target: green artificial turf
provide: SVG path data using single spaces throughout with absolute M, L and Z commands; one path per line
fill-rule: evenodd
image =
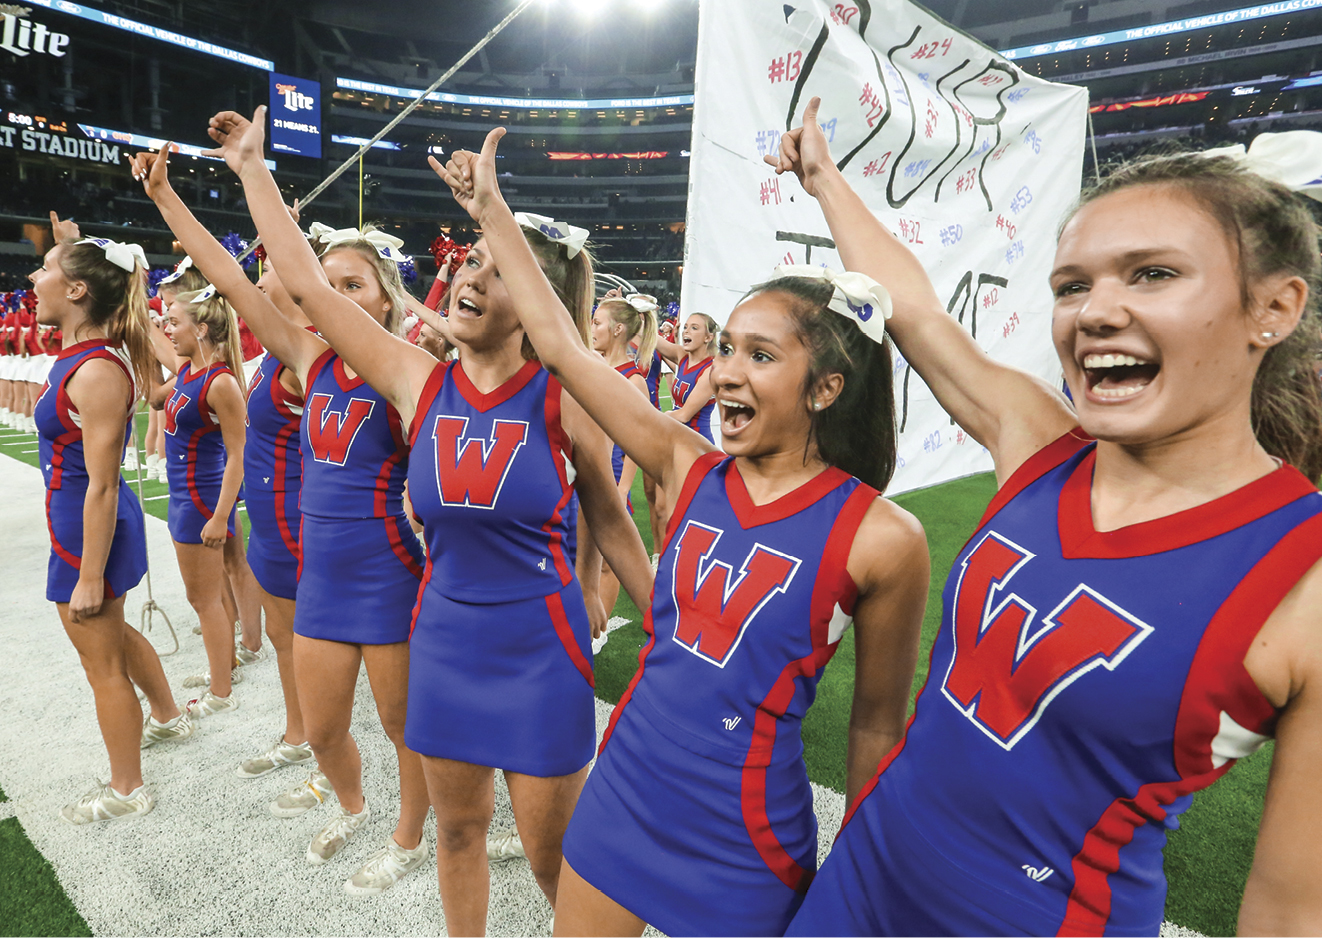
M 1234 935 L 1240 897 L 1251 862 L 1271 758 L 1270 747 L 1243 762 L 1213 787 L 1197 795 L 1164 853 L 1168 884 L 1167 919 L 1208 935 Z M 926 530 L 931 558 L 931 581 L 914 690 L 915 695 L 925 679 L 929 654 L 941 617 L 941 594 L 948 572 L 996 489 L 993 476 L 985 473 L 895 498 L 898 503 L 918 517 Z M 35 851 L 15 819 L 0 822 L 0 908 L 16 910 L 0 922 L 0 934 L 88 934 L 87 927 L 64 894 L 45 860 Z M 854 637 L 849 630 L 819 683 L 817 700 L 804 721 L 803 734 L 809 777 L 816 783 L 843 792 L 848 722 L 853 689 Z M 644 638 L 641 612 L 623 591 L 611 615 L 627 617 L 631 622 L 613 633 L 595 662 L 596 694 L 606 702 L 617 703 L 634 674 Z M 0 452 L 36 466 L 35 439 L 0 432 Z M 635 520 L 650 551 L 655 550 L 640 476 L 634 483 Z M 164 519 L 168 500 L 160 497 L 145 503 L 148 513 Z M 145 482 L 142 493 L 147 499 L 168 493 L 163 483 Z M 145 432 L 146 415 L 139 416 L 139 427 Z M 124 473 L 135 486 L 137 474 Z

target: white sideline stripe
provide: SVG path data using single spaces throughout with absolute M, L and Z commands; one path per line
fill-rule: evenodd
M 360 674 L 352 727 L 364 760 L 364 785 L 375 814 L 366 830 L 327 865 L 315 868 L 304 861 L 307 843 L 332 814 L 325 806 L 292 821 L 273 818 L 266 805 L 302 774 L 286 768 L 261 779 L 243 780 L 233 774 L 238 761 L 267 749 L 281 729 L 283 717 L 277 669 L 271 657 L 244 669 L 245 681 L 236 687 L 242 712 L 203 720 L 191 741 L 157 746 L 143 753 L 143 775 L 157 794 L 157 808 L 144 819 L 74 828 L 58 819 L 58 811 L 109 774 L 84 673 L 43 591 L 49 546 L 40 472 L 15 460 L 0 459 L 0 530 L 6 531 L 9 583 L 23 586 L 0 592 L 0 646 L 7 649 L 0 682 L 0 788 L 12 800 L 0 803 L 0 818 L 16 816 L 95 935 L 233 934 L 444 935 L 434 858 L 381 897 L 358 900 L 343 893 L 342 884 L 390 834 L 398 809 L 395 755 L 377 720 L 366 673 Z M 201 639 L 191 634 L 196 618 L 186 601 L 165 522 L 146 516 L 155 599 L 170 616 L 182 644 L 178 654 L 162 660 L 173 687 L 207 667 Z M 524 860 L 491 864 L 490 935 L 550 934 L 551 913 Z M 819 858 L 825 858 L 845 811 L 843 794 L 812 785 L 819 824 Z M 497 772 L 495 831 L 514 823 L 504 782 Z M 128 593 L 125 617 L 136 626 L 146 594 L 142 587 Z M 1198 933 L 1166 923 L 1162 936 L 1194 938 Z M 599 739 L 613 707 L 597 700 Z M 148 636 L 159 646 L 169 640 L 159 627 Z M 429 818 L 424 835 L 435 848 L 434 821 Z M 41 758 L 33 758 L 33 740 L 41 740 Z

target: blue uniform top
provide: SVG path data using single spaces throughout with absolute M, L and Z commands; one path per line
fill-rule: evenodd
M 699 379 L 711 366 L 714 359 L 709 357 L 690 367 L 686 356 L 679 360 L 672 384 L 672 397 L 674 410 L 682 408 Z M 702 434 L 707 440 L 712 441 L 711 421 L 715 406 L 714 396 L 685 424 Z
M 573 478 L 571 443 L 560 422 L 561 385 L 537 362 L 528 362 L 500 387 L 484 395 L 470 382 L 459 361 L 438 364 L 420 397 L 411 435 L 410 494 L 415 513 L 424 523 L 428 554 L 423 591 L 434 590 L 452 600 L 474 603 L 509 602 L 554 594 L 574 581 L 573 558 L 565 551 L 565 539 L 577 520 L 569 511 Z
M 47 490 L 58 490 L 66 488 L 85 489 L 89 483 L 82 442 L 82 420 L 67 394 L 67 383 L 81 365 L 92 358 L 107 359 L 122 368 L 130 380 L 131 392 L 126 402 L 126 443 L 128 438 L 127 421 L 131 421 L 136 394 L 136 386 L 126 352 L 120 347 L 111 345 L 105 340 L 89 340 L 72 345 L 62 350 L 48 375 L 34 412 L 39 434 L 39 460 Z M 125 497 L 135 498 L 121 477 L 119 505 L 122 513 Z
M 654 350 L 652 356 L 652 363 L 645 376 L 649 397 L 654 408 L 660 409 L 659 387 L 663 369 L 661 364 L 662 360 L 659 352 Z
M 812 876 L 784 850 L 766 818 L 765 767 L 802 757 L 801 720 L 814 699 L 817 681 L 851 619 L 858 589 L 845 568 L 857 528 L 879 493 L 841 470 L 831 467 L 792 492 L 768 504 L 754 506 L 732 457 L 716 452 L 697 459 L 678 496 L 659 563 L 653 601 L 643 624 L 650 639 L 640 654 L 640 667 L 612 717 L 603 748 L 625 708 L 686 750 L 744 770 L 744 817 L 756 848 L 770 868 L 791 888 L 804 888 Z
M 164 424 L 168 482 L 172 490 L 194 493 L 220 489 L 227 460 L 218 417 L 207 405 L 206 398 L 212 382 L 222 374 L 233 374 L 224 362 L 215 362 L 196 374 L 192 373 L 191 364 L 186 364 L 178 373 L 174 390 L 164 409 Z
M 247 491 L 280 492 L 298 499 L 302 484 L 301 423 L 304 408 L 303 399 L 290 393 L 278 379 L 285 366 L 268 352 L 254 374 L 248 390 L 247 405 L 247 426 L 248 437 L 244 455 L 245 487 Z
M 1162 922 L 1166 892 L 1161 849 L 1194 792 L 1206 787 L 1267 740 L 1277 714 L 1241 663 L 1257 633 L 1277 604 L 1322 554 L 1322 493 L 1289 465 L 1215 501 L 1166 517 L 1108 532 L 1094 530 L 1090 503 L 1095 446 L 1075 430 L 1036 454 L 1004 485 L 953 566 L 944 593 L 944 619 L 933 650 L 929 676 L 904 740 L 856 800 L 836 848 L 869 830 L 915 830 L 912 847 L 929 867 L 951 871 L 928 886 L 955 890 L 979 931 L 1086 934 L 1155 934 Z M 910 870 L 881 870 L 875 902 L 885 905 L 884 890 L 905 882 Z M 818 882 L 832 875 L 831 855 Z
M 404 514 L 402 496 L 409 463 L 409 451 L 396 409 L 359 377 L 349 379 L 341 359 L 329 348 L 309 368 L 302 425 L 303 481 L 300 505 L 302 513 L 319 517 L 345 519 L 386 518 Z

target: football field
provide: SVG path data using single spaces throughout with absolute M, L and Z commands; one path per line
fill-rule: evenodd
M 44 602 L 45 534 L 34 437 L 0 428 L 0 505 L 8 550 L 34 572 L 23 579 L 7 575 L 0 590 L 0 633 L 7 649 L 0 694 L 7 716 L 0 738 L 0 935 L 128 934 L 436 934 L 441 926 L 433 862 L 378 900 L 351 900 L 336 892 L 361 857 L 332 873 L 308 867 L 294 847 L 322 822 L 271 821 L 264 802 L 296 778 L 285 775 L 246 783 L 233 777 L 232 766 L 275 732 L 279 697 L 273 660 L 259 662 L 239 689 L 246 712 L 206 722 L 198 740 L 144 753 L 144 774 L 161 786 L 157 810 L 123 832 L 70 828 L 53 818 L 59 806 L 80 796 L 106 768 L 86 683 L 53 609 Z M 1239 899 L 1250 864 L 1271 755 L 1270 744 L 1196 799 L 1166 848 L 1168 930 L 1233 935 Z M 804 727 L 806 758 L 816 793 L 824 853 L 841 815 L 854 657 L 850 631 L 825 673 Z M 932 558 L 932 582 L 914 691 L 925 681 L 928 655 L 939 621 L 944 577 L 995 490 L 993 478 L 984 474 L 896 498 L 925 526 Z M 156 598 L 172 617 L 180 642 L 180 654 L 164 659 L 173 686 L 204 658 L 162 524 L 149 531 Z M 525 864 L 519 861 L 493 867 L 491 933 L 547 933 L 550 920 Z M 623 594 L 614 614 L 629 621 L 614 632 L 595 661 L 599 723 L 631 679 L 644 638 L 639 611 Z M 386 742 L 372 711 L 370 688 L 361 680 L 353 728 L 364 751 L 366 788 L 377 775 L 388 790 Z M 383 798 L 367 844 L 354 844 L 364 856 L 384 838 L 393 806 Z M 148 514 L 164 519 L 166 486 L 150 481 L 142 490 Z M 286 914 L 289 902 L 325 893 L 326 912 Z M 645 499 L 635 483 L 636 520 L 646 542 L 651 542 Z M 272 829 L 266 840 L 234 843 L 229 829 Z M 130 595 L 125 615 L 136 625 L 142 590 Z M 170 640 L 159 620 L 149 638 L 167 652 Z M 508 799 L 499 802 L 498 817 L 508 823 Z M 400 893 L 410 898 L 411 908 L 397 913 Z M 153 829 L 172 834 L 168 844 L 153 837 Z

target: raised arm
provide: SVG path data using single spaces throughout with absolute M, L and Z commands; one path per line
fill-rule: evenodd
M 675 365 L 688 354 L 685 349 L 667 337 L 658 335 L 656 350 L 661 356 L 665 360 L 673 365 Z
M 995 462 L 998 479 L 1002 484 L 1025 459 L 1078 423 L 1064 396 L 1040 379 L 992 360 L 956 320 L 946 313 L 924 268 L 910 250 L 878 220 L 836 167 L 816 119 L 821 99 L 814 97 L 805 109 L 803 126 L 782 136 L 780 156 L 764 158 L 780 173 L 791 171 L 799 178 L 806 192 L 818 200 L 846 269 L 872 276 L 890 292 L 895 312 L 886 329 L 905 357 L 931 389 L 942 407 L 973 437 L 988 448 Z
M 301 381 L 327 344 L 311 333 L 291 323 L 251 281 L 235 259 L 198 221 L 173 189 L 168 178 L 168 143 L 157 153 L 138 152 L 131 159 L 131 170 L 135 179 L 141 180 L 147 195 L 156 205 L 164 220 L 203 275 L 224 296 L 247 323 L 259 341 L 283 364 L 298 374 Z
M 287 291 L 344 361 L 397 408 L 406 426 L 411 422 L 414 407 L 437 361 L 426 352 L 389 333 L 363 309 L 329 285 L 315 253 L 287 211 L 280 192 L 263 159 L 265 106 L 258 107 L 252 122 L 233 111 L 221 112 L 211 119 L 208 133 L 221 146 L 207 153 L 222 156 L 242 180 L 249 209 L 259 233 Z
M 649 401 L 632 391 L 627 381 L 599 355 L 586 347 L 570 315 L 542 271 L 519 226 L 500 193 L 495 173 L 494 154 L 505 129 L 496 127 L 487 137 L 480 156 L 466 151 L 455 151 L 446 167 L 430 156 L 429 163 L 449 186 L 457 202 L 480 224 L 486 243 L 523 324 L 541 360 L 598 425 L 647 473 L 667 488 L 679 485 L 696 458 L 715 448 L 700 435 L 652 408 Z

